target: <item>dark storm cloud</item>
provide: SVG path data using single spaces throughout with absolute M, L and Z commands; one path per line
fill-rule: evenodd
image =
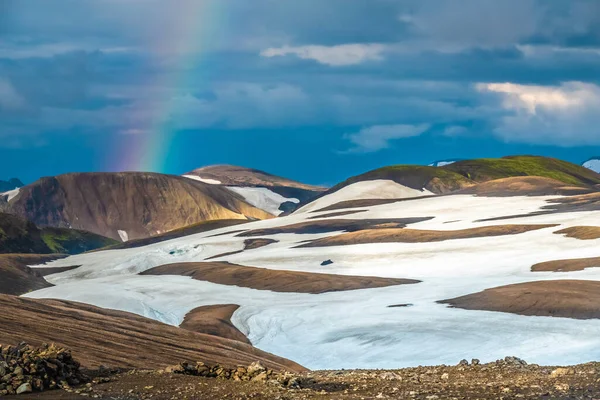
M 600 9 L 596 0 L 349 0 L 182 0 L 175 3 L 164 0 L 33 0 L 5 1 L 1 1 L 0 90 L 1 136 L 19 140 L 19 135 L 51 135 L 50 131 L 103 132 L 142 131 L 155 122 L 157 110 L 167 110 L 161 117 L 175 129 L 208 129 L 282 128 L 281 141 L 285 141 L 285 129 L 302 127 L 345 128 L 350 132 L 374 132 L 369 127 L 419 125 L 459 127 L 449 131 L 476 134 L 471 127 L 487 127 L 477 134 L 494 135 L 504 140 L 547 143 L 549 137 L 559 146 L 583 143 L 574 130 L 567 135 L 544 130 L 550 121 L 564 127 L 577 120 L 577 129 L 586 131 L 585 143 L 594 142 L 596 121 L 589 109 L 596 104 L 600 50 Z M 177 36 L 185 17 L 198 22 L 193 34 Z M 502 91 L 490 91 L 480 84 L 508 82 L 518 85 Z M 533 109 L 518 96 L 536 96 L 541 108 Z M 543 102 L 550 93 L 566 98 L 565 104 Z M 586 83 L 580 91 L 562 83 L 571 81 Z M 401 138 L 403 133 L 386 130 L 387 137 Z M 523 128 L 536 133 L 522 135 Z

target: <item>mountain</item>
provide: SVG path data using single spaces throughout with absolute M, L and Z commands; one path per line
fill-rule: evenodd
M 88 232 L 65 228 L 39 228 L 32 222 L 26 220 L 18 216 L 4 213 L 0 213 L 0 254 L 12 253 L 29 254 L 49 254 L 53 253 L 68 254 L 77 254 L 115 244 L 118 242 L 108 238 Z
M 218 186 L 222 186 L 240 195 L 249 203 L 271 214 L 276 216 L 288 211 L 295 209 L 297 204 L 309 201 L 324 192 L 326 188 L 304 184 L 299 182 L 273 175 L 263 171 L 230 165 L 216 165 L 196 169 L 183 175 L 185 177 Z
M 7 181 L 4 181 L 0 180 L 0 193 L 2 193 L 16 189 L 24 186 L 24 185 L 20 180 L 16 178 L 12 178 Z
M 352 202 L 356 205 L 370 202 L 419 197 L 438 194 L 447 194 L 473 188 L 482 183 L 501 179 L 517 177 L 535 177 L 548 178 L 554 181 L 557 188 L 561 185 L 581 187 L 594 189 L 595 185 L 600 185 L 600 175 L 586 168 L 564 161 L 551 158 L 532 156 L 512 156 L 498 159 L 482 159 L 458 161 L 438 167 L 411 165 L 399 165 L 384 167 L 350 178 L 327 191 L 309 203 L 304 204 L 298 209 L 305 211 L 316 211 L 320 209 L 335 209 L 336 205 Z M 533 185 L 529 181 L 527 190 L 548 192 L 548 182 L 538 179 Z M 514 189 L 502 188 L 495 191 L 514 191 Z M 542 188 L 534 188 L 535 184 L 545 186 Z M 517 182 L 504 182 L 509 185 L 513 185 Z M 482 192 L 491 190 L 488 188 L 482 188 Z M 468 193 L 477 193 L 475 189 Z M 563 189 L 554 189 L 557 192 Z
M 593 157 L 595 158 L 591 158 L 582 164 L 582 166 L 591 170 L 595 172 L 600 173 L 600 157 Z
M 81 229 L 114 239 L 124 241 L 145 238 L 204 221 L 222 219 L 270 219 L 271 215 L 249 204 L 241 197 L 222 187 L 210 185 L 182 177 L 150 173 L 128 172 L 130 173 L 76 173 L 44 178 L 20 189 L 19 195 L 4 205 L 5 211 L 22 217 L 42 227 L 52 227 Z

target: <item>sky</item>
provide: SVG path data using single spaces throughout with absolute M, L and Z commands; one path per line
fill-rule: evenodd
M 600 1 L 592 0 L 33 0 L 0 0 L 0 180 L 15 176 L 29 183 L 41 177 L 79 171 L 146 171 L 181 174 L 201 166 L 226 163 L 256 168 L 313 184 L 331 185 L 353 175 L 390 164 L 427 164 L 437 160 L 491 157 L 520 154 L 548 155 L 579 163 L 600 154 Z

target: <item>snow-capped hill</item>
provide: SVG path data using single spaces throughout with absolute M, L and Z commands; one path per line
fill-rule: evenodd
M 242 196 L 248 203 L 273 215 L 278 216 L 284 212 L 281 208 L 283 204 L 288 203 L 299 204 L 300 200 L 296 198 L 287 198 L 267 188 L 257 187 L 243 187 L 229 186 L 228 189 Z
M 327 189 L 306 184 L 270 174 L 259 170 L 229 165 L 215 165 L 196 169 L 183 175 L 184 177 L 213 185 L 219 185 L 239 195 L 248 203 L 275 216 L 279 215 L 285 212 L 294 210 L 299 203 L 309 201 Z
M 444 166 L 453 164 L 462 160 L 455 159 L 453 160 L 442 160 L 436 161 L 430 164 L 429 165 L 429 166 L 436 167 L 442 167 Z
M 397 199 L 412 198 L 433 195 L 433 193 L 425 189 L 415 189 L 402 185 L 391 180 L 372 180 L 353 183 L 318 199 L 299 209 L 296 213 L 313 212 L 347 201 L 357 200 L 390 199 Z
M 583 163 L 582 166 L 591 170 L 595 172 L 600 173 L 600 157 L 594 157 Z
M 223 182 L 213 179 L 207 179 L 200 177 L 202 176 L 194 175 L 183 175 L 183 177 L 194 180 L 202 182 L 208 184 L 215 185 L 219 185 Z

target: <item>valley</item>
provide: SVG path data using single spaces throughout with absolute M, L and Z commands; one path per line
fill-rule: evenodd
M 22 298 L 4 297 L 5 307 L 28 307 L 30 325 L 14 330 L 18 320 L 5 319 L 3 335 L 10 342 L 58 342 L 97 368 L 96 358 L 128 338 L 126 329 L 97 348 L 82 342 L 84 336 L 45 332 L 49 318 L 70 318 L 81 333 L 77 315 L 88 313 L 86 329 L 127 320 L 143 325 L 145 334 L 183 335 L 171 359 L 135 364 L 136 357 L 156 340 L 149 335 L 126 355 L 129 361 L 101 357 L 103 365 L 151 370 L 186 360 L 234 365 L 251 363 L 253 356 L 282 369 L 311 370 L 393 370 L 418 366 L 455 365 L 463 359 L 478 358 L 484 365 L 511 355 L 539 365 L 577 365 L 600 359 L 600 301 L 597 297 L 600 211 L 596 203 L 600 175 L 576 166 L 529 157 L 524 165 L 547 169 L 543 176 L 516 176 L 512 166 L 502 177 L 502 169 L 476 174 L 477 161 L 452 163 L 452 172 L 436 173 L 436 167 L 396 167 L 355 177 L 325 192 L 321 191 L 286 215 L 250 221 L 225 219 L 204 222 L 168 232 L 74 255 L 43 258 L 19 258 L 20 279 L 31 283 L 21 292 Z M 205 190 L 219 185 L 182 178 Z M 198 334 L 198 350 L 185 344 L 191 334 Z M 10 270 L 0 270 L 6 280 Z M 201 178 L 217 180 L 215 174 Z M 329 382 L 330 376 L 316 373 Z M 215 345 L 221 350 L 206 350 Z

